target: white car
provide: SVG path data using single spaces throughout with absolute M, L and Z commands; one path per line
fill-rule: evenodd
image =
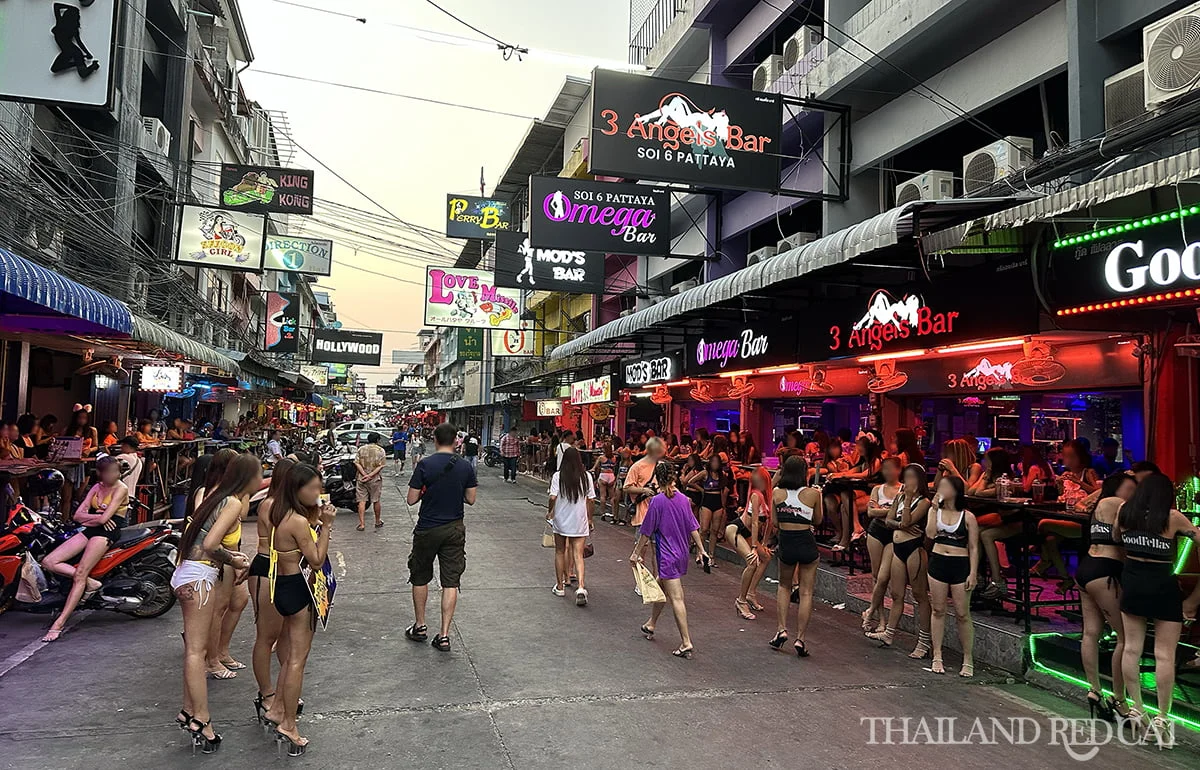
M 340 424 L 334 427 L 331 431 L 336 435 L 348 431 L 373 430 L 381 432 L 387 430 L 390 434 L 390 429 L 382 423 L 371 421 L 354 421 Z

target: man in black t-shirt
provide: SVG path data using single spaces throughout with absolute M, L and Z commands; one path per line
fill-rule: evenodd
M 464 504 L 475 505 L 477 486 L 475 466 L 455 454 L 456 431 L 452 425 L 444 422 L 434 430 L 435 453 L 418 462 L 410 479 L 407 500 L 409 505 L 421 504 L 408 563 L 415 616 L 415 623 L 405 630 L 406 638 L 423 643 L 428 638 L 425 620 L 428 586 L 432 579 L 435 557 L 438 563 L 442 591 L 441 608 L 441 631 L 432 639 L 432 646 L 441 651 L 450 650 L 449 631 L 456 605 L 461 576 L 466 569 Z

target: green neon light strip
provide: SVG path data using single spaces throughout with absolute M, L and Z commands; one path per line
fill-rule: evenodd
M 1145 227 L 1195 215 L 1200 214 L 1200 206 L 1192 206 L 1152 216 L 1102 228 L 1057 240 L 1052 244 L 1052 248 L 1057 249 L 1084 244 L 1132 231 Z
M 1065 672 L 1052 668 L 1038 661 L 1035 650 L 1036 640 L 1040 638 L 1064 636 L 1057 633 L 1030 634 L 1029 643 L 1030 660 L 1035 669 L 1061 681 L 1073 684 L 1087 690 L 1091 689 L 1089 683 Z M 1200 733 L 1200 723 L 1172 714 L 1169 719 Z M 1144 703 L 1144 709 L 1153 714 L 1158 714 L 1159 710 L 1148 703 Z M 1101 695 L 1115 695 L 1110 689 L 1104 689 Z

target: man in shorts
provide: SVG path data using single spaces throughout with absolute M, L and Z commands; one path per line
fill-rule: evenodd
M 438 562 L 440 582 L 442 588 L 440 633 L 434 635 L 431 645 L 441 651 L 450 651 L 449 632 L 458 597 L 461 576 L 466 569 L 464 504 L 474 505 L 478 486 L 475 468 L 455 453 L 456 434 L 453 425 L 444 422 L 434 430 L 435 453 L 417 463 L 410 479 L 407 500 L 409 506 L 421 503 L 408 564 L 415 617 L 414 623 L 404 631 L 410 641 L 424 642 L 428 637 L 425 619 L 429 584 L 432 580 L 435 558 Z
M 381 511 L 382 473 L 386 463 L 386 455 L 379 443 L 381 434 L 371 433 L 368 442 L 358 450 L 355 461 L 356 471 L 356 498 L 359 523 L 357 527 L 358 532 L 365 530 L 365 511 L 368 504 L 373 505 L 376 529 L 383 526 Z

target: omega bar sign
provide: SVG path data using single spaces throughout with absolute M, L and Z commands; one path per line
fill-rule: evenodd
M 769 327 L 746 325 L 721 327 L 707 332 L 690 350 L 687 360 L 688 374 L 703 375 L 791 364 L 796 362 L 796 323 L 794 317 L 788 316 Z
M 619 254 L 660 256 L 670 252 L 670 195 L 668 191 L 642 185 L 609 183 L 533 175 L 530 179 L 530 246 L 539 249 L 561 249 Z
M 639 387 L 669 382 L 680 379 L 683 373 L 683 350 L 677 349 L 626 362 L 623 366 L 623 383 L 626 388 Z

